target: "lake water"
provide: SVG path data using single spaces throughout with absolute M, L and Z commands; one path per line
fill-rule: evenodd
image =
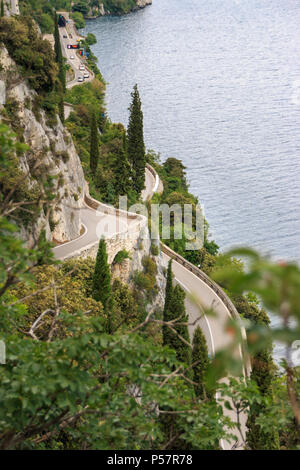
M 127 124 L 130 93 L 134 84 L 138 83 L 143 104 L 146 146 L 160 152 L 163 160 L 170 156 L 181 158 L 186 166 L 191 192 L 197 195 L 204 208 L 214 238 L 223 250 L 236 245 L 249 245 L 279 258 L 299 260 L 300 230 L 300 36 L 300 0 L 153 0 L 153 5 L 129 16 L 101 18 L 87 22 L 86 31 L 96 34 L 98 42 L 92 49 L 98 58 L 100 69 L 107 83 L 107 106 L 109 115 L 113 121 Z

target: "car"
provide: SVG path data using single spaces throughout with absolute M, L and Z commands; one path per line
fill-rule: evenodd
M 75 58 L 74 55 L 71 55 L 70 58 L 72 60 Z
M 85 72 L 83 75 L 84 78 L 89 78 L 89 76 L 90 76 L 88 72 Z
M 70 36 L 71 39 L 73 37 L 71 33 Z
M 85 70 L 85 66 L 82 64 L 79 66 L 79 70 Z
M 69 37 L 67 35 L 63 35 L 63 38 L 67 39 Z
M 79 82 L 83 82 L 84 80 L 85 79 L 81 76 L 78 76 L 77 82 L 78 81 Z

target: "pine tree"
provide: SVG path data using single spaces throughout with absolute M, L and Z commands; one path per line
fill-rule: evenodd
M 206 391 L 205 386 L 205 376 L 209 363 L 208 349 L 205 337 L 199 325 L 195 330 L 193 338 L 193 342 L 192 359 L 194 376 L 193 381 L 197 383 L 194 387 L 196 396 L 202 399 L 206 398 L 211 398 L 211 394 Z
M 1 0 L 1 17 L 4 17 L 4 2 L 5 1 Z
M 129 109 L 130 113 L 127 136 L 128 146 L 128 158 L 133 170 L 134 175 L 133 182 L 133 188 L 139 195 L 144 188 L 146 159 L 143 129 L 143 115 L 141 107 L 141 102 L 137 85 L 135 85 L 132 94 L 132 101 Z
M 99 155 L 98 129 L 97 122 L 95 111 L 94 113 L 93 111 L 91 119 L 90 136 L 90 169 L 94 176 L 98 165 Z
M 115 191 L 117 196 L 121 195 L 125 195 L 129 193 L 130 189 L 132 188 L 131 177 L 131 170 L 130 165 L 128 161 L 126 149 L 126 137 L 124 132 L 123 145 L 118 148 L 115 153 L 115 158 L 114 171 L 115 179 L 114 183 Z
M 112 333 L 112 323 L 110 315 L 111 285 L 111 278 L 110 267 L 108 263 L 108 259 L 105 240 L 102 238 L 99 243 L 92 283 L 92 297 L 97 301 L 101 301 L 105 312 L 107 316 L 107 329 L 108 333 Z

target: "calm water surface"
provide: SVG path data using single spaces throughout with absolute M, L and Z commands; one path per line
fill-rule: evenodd
M 92 47 L 99 60 L 99 67 L 107 82 L 107 105 L 109 114 L 113 121 L 127 123 L 131 88 L 138 82 L 143 104 L 147 147 L 160 152 L 163 160 L 170 156 L 181 158 L 186 166 L 191 192 L 197 195 L 204 208 L 213 236 L 222 249 L 246 244 L 271 254 L 277 258 L 300 260 L 299 248 L 300 242 L 300 132 L 300 0 L 153 0 L 152 6 L 128 16 L 100 18 L 87 23 L 86 30 L 95 34 L 99 43 Z

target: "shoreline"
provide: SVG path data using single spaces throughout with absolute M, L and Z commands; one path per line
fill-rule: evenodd
M 152 5 L 152 0 L 145 0 L 145 3 L 137 5 L 131 9 L 127 12 L 121 13 L 113 13 L 109 11 L 105 11 L 102 3 L 101 5 L 102 9 L 100 8 L 99 14 L 95 16 L 84 16 L 84 20 L 94 20 L 103 17 L 107 16 L 118 17 L 129 15 L 129 14 L 137 12 L 146 8 L 147 7 Z

